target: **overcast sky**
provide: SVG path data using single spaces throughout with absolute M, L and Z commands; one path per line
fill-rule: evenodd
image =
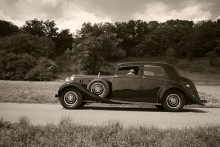
M 140 19 L 148 22 L 155 20 L 161 22 L 172 19 L 191 20 L 195 21 L 204 20 L 217 20 L 220 16 L 220 0 L 0 0 L 0 19 L 3 20 L 9 21 L 20 27 L 20 26 L 24 25 L 26 20 L 33 20 L 34 18 L 45 21 L 48 19 L 51 21 L 54 20 L 58 27 L 60 31 L 67 28 L 71 30 L 71 32 L 75 32 L 76 29 L 80 29 L 83 22 L 87 22 L 89 21 L 93 23 L 108 22 L 127 22 L 130 20 L 136 20 Z

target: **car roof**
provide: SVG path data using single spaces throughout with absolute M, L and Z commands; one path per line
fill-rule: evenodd
M 174 67 L 171 65 L 166 63 L 158 62 L 146 62 L 140 61 L 142 62 L 126 62 L 120 63 L 117 65 L 122 66 L 130 66 L 145 65 L 152 65 L 165 67 L 169 66 L 170 67 Z
M 171 65 L 166 63 L 156 62 L 122 62 L 124 63 L 120 63 L 117 65 L 121 67 L 126 66 L 133 66 L 146 65 L 150 65 L 163 67 L 166 71 L 167 74 L 169 78 L 175 81 L 178 81 L 180 76 L 177 71 L 175 67 Z

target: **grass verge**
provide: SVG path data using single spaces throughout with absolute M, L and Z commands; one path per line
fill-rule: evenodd
M 0 121 L 0 146 L 65 146 L 86 146 L 90 147 L 95 146 L 97 147 L 102 146 L 110 147 L 115 146 L 123 147 L 132 146 L 195 146 L 203 146 L 212 147 L 219 146 L 220 142 L 220 125 L 210 126 L 200 126 L 193 128 L 188 128 L 176 129 L 172 128 L 164 129 L 160 129 L 156 127 L 148 127 L 144 126 L 130 127 L 126 128 L 118 122 L 110 122 L 101 126 L 89 126 L 81 125 L 73 123 L 70 117 L 62 118 L 58 125 L 50 124 L 44 125 L 32 125 L 27 117 L 21 117 L 18 122 L 13 123 L 9 122 L 3 120 L 3 117 Z
M 0 81 L 0 102 L 8 102 L 27 103 L 56 103 L 59 101 L 54 97 L 56 92 L 57 92 L 59 87 L 62 83 L 63 82 L 38 82 L 20 81 Z

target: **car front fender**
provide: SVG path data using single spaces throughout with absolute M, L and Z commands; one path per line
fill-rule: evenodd
M 65 83 L 61 85 L 59 89 L 57 94 L 55 94 L 55 97 L 60 97 L 62 92 L 63 92 L 64 89 L 69 88 L 75 88 L 77 89 L 82 93 L 83 97 L 87 99 L 87 100 L 98 101 L 107 102 L 110 100 L 105 98 L 100 97 L 97 95 L 96 95 L 88 90 L 86 88 L 79 84 L 74 82 L 65 82 Z

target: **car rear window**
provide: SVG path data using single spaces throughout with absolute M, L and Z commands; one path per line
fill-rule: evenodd
M 164 69 L 162 67 L 149 65 L 144 65 L 144 75 L 147 76 L 157 76 L 161 77 L 165 75 Z

